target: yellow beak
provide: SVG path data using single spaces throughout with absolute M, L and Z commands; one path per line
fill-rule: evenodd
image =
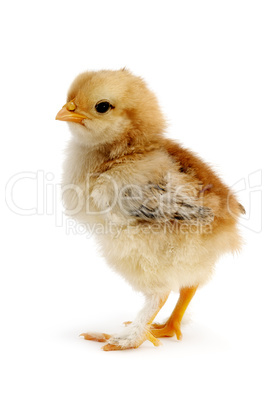
M 74 111 L 76 107 L 72 101 L 70 102 L 69 102 L 65 105 L 62 108 L 58 113 L 56 116 L 56 120 L 66 121 L 80 123 L 85 119 L 87 118 L 86 116 L 78 113 L 75 113 Z

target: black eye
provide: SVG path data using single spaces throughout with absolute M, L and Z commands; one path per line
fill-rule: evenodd
M 102 101 L 98 102 L 95 106 L 95 108 L 98 113 L 103 113 L 101 114 L 105 113 L 111 109 L 114 108 L 108 101 Z

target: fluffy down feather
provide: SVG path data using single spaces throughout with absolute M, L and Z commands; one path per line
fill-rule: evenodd
M 68 109 L 68 104 L 74 105 L 75 112 L 85 117 L 79 123 L 68 120 L 73 137 L 68 146 L 63 178 L 63 196 L 68 214 L 79 221 L 87 224 L 97 235 L 103 253 L 110 265 L 126 279 L 136 289 L 141 291 L 148 297 L 167 295 L 171 290 L 178 291 L 183 288 L 201 285 L 210 278 L 216 260 L 225 252 L 234 252 L 240 248 L 241 242 L 237 227 L 238 217 L 243 211 L 235 196 L 206 163 L 194 154 L 177 143 L 165 138 L 164 131 L 166 124 L 154 94 L 150 91 L 142 79 L 124 69 L 117 71 L 86 72 L 77 77 L 69 90 L 66 107 L 70 116 L 73 111 Z M 100 102 L 106 102 L 103 106 L 107 111 L 99 113 L 96 106 Z

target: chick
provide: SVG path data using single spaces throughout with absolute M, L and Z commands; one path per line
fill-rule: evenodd
M 164 136 L 166 123 L 155 96 L 140 77 L 136 77 L 125 69 L 116 71 L 106 70 L 82 73 L 74 81 L 69 90 L 66 103 L 56 116 L 57 120 L 67 121 L 73 137 L 68 146 L 63 176 L 63 197 L 67 214 L 86 225 L 95 233 L 107 262 L 136 289 L 145 295 L 145 305 L 133 322 L 129 322 L 120 334 L 82 333 L 85 339 L 105 342 L 104 351 L 138 348 L 147 339 L 157 346 L 161 343 L 158 338 L 175 336 L 181 340 L 180 324 L 186 309 L 197 289 L 210 278 L 216 261 L 223 253 L 238 251 L 242 243 L 237 226 L 238 216 L 245 211 L 234 195 L 206 163 L 190 151 Z M 180 293 L 179 299 L 170 318 L 163 324 L 152 323 L 166 301 L 171 291 Z

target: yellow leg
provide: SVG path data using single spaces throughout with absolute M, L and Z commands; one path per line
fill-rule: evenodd
M 145 341 L 148 340 L 154 344 L 154 346 L 158 346 L 162 343 L 151 333 L 149 329 L 153 321 L 158 313 L 165 303 L 169 295 L 169 293 L 159 300 L 157 308 L 147 316 L 146 311 L 139 313 L 144 316 L 145 322 L 145 329 L 141 335 L 136 338 L 133 342 L 128 342 L 126 337 L 126 343 L 124 343 L 124 338 L 120 339 L 116 340 L 116 338 L 113 343 L 112 340 L 103 346 L 103 350 L 107 351 L 118 350 L 137 348 Z
M 171 337 L 176 335 L 177 339 L 182 339 L 182 334 L 180 329 L 180 325 L 185 312 L 187 308 L 197 289 L 198 286 L 182 288 L 180 292 L 180 296 L 178 301 L 170 317 L 165 324 L 161 325 L 155 324 L 151 324 L 150 331 L 153 336 L 157 338 L 162 337 Z
M 104 351 L 119 350 L 134 348 L 138 348 L 145 340 L 149 340 L 151 342 L 156 346 L 158 346 L 162 343 L 151 333 L 149 329 L 154 319 L 158 313 L 165 303 L 169 295 L 168 294 L 161 298 L 157 300 L 156 306 L 153 301 L 150 301 L 139 314 L 137 324 L 135 322 L 134 333 L 138 332 L 138 335 L 133 337 L 133 335 L 129 330 L 129 334 L 124 334 L 120 336 L 113 336 L 103 333 L 86 333 L 80 334 L 87 340 L 91 340 L 99 342 L 108 342 L 103 348 Z

